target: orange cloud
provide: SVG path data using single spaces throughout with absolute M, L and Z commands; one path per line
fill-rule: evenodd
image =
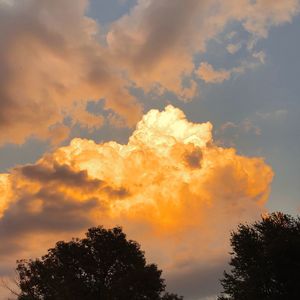
M 175 274 L 191 274 L 198 268 L 205 270 L 226 257 L 229 233 L 238 222 L 252 219 L 265 210 L 264 206 L 269 194 L 273 173 L 270 167 L 260 158 L 251 158 L 238 155 L 235 150 L 218 147 L 212 139 L 212 125 L 208 123 L 197 124 L 189 122 L 182 111 L 172 106 L 167 106 L 164 111 L 152 110 L 144 115 L 129 139 L 128 144 L 123 145 L 112 141 L 107 143 L 97 144 L 91 140 L 75 139 L 68 146 L 60 148 L 46 155 L 33 165 L 19 166 L 10 173 L 1 175 L 0 188 L 3 192 L 1 200 L 0 237 L 4 246 L 0 246 L 0 258 L 7 263 L 4 267 L 12 266 L 14 259 L 41 254 L 59 238 L 68 238 L 79 234 L 91 225 L 100 224 L 107 226 L 122 225 L 131 238 L 138 240 L 146 251 L 148 258 L 158 263 L 165 271 L 169 279 Z
M 107 35 L 109 49 L 115 58 L 126 71 L 129 77 L 137 85 L 147 91 L 159 87 L 163 90 L 168 90 L 174 93 L 183 100 L 193 99 L 199 91 L 194 87 L 193 74 L 196 69 L 193 59 L 196 54 L 205 52 L 207 42 L 221 34 L 228 24 L 233 21 L 239 22 L 254 40 L 266 37 L 270 27 L 279 25 L 292 20 L 293 16 L 299 13 L 299 0 L 280 1 L 262 0 L 257 1 L 245 0 L 230 0 L 226 1 L 210 0 L 184 0 L 167 0 L 163 1 L 147 0 L 141 0 L 129 13 L 113 23 Z M 213 80 L 222 81 L 230 77 L 227 71 L 223 70 L 218 74 L 213 70 L 205 70 L 213 75 Z M 247 68 L 243 67 L 235 69 L 229 73 L 242 73 Z M 189 86 L 183 83 L 188 78 L 190 82 Z
M 88 0 L 65 0 L 61 1 L 35 0 L 23 0 L 25 1 L 0 2 L 0 33 L 1 37 L 0 54 L 0 97 L 1 101 L 0 124 L 0 144 L 11 142 L 22 143 L 27 137 L 32 136 L 43 139 L 52 138 L 57 141 L 67 135 L 67 130 L 53 133 L 53 126 L 62 129 L 64 117 L 69 116 L 76 123 L 87 126 L 100 127 L 104 119 L 85 112 L 86 101 L 96 101 L 105 97 L 105 107 L 114 111 L 124 119 L 127 125 L 134 125 L 141 114 L 141 107 L 127 89 L 127 81 L 121 78 L 120 70 L 116 70 L 110 56 L 97 39 L 98 26 L 94 20 L 85 16 Z M 80 109 L 74 107 L 75 103 L 80 103 Z
M 223 69 L 219 70 L 215 70 L 211 65 L 205 62 L 202 62 L 200 65 L 198 71 L 197 69 L 197 74 L 200 78 L 206 82 L 213 83 L 220 83 L 224 81 L 229 79 L 231 75 L 231 72 Z
M 0 174 L 0 217 L 2 217 L 4 212 L 8 205 L 9 201 L 10 198 L 12 197 L 11 192 L 11 187 L 10 178 L 9 174 Z
M 109 25 L 106 33 L 93 19 L 85 16 L 89 0 L 63 0 L 59 1 L 39 0 L 24 0 L 22 1 L 0 1 L 0 33 L 1 37 L 0 52 L 0 99 L 1 103 L 0 120 L 0 144 L 11 142 L 22 143 L 29 137 L 33 136 L 42 139 L 52 139 L 53 143 L 58 143 L 68 135 L 68 129 L 64 127 L 64 117 L 70 117 L 72 125 L 76 123 L 91 130 L 102 126 L 103 118 L 86 112 L 87 101 L 95 101 L 105 98 L 105 109 L 111 109 L 116 117 L 108 119 L 111 124 L 132 126 L 142 114 L 142 106 L 130 91 L 130 87 L 138 87 L 147 92 L 152 91 L 160 95 L 165 91 L 171 91 L 185 101 L 193 99 L 199 92 L 194 76 L 196 69 L 194 62 L 195 55 L 206 51 L 207 42 L 221 34 L 228 23 L 233 21 L 240 22 L 254 40 L 267 36 L 269 27 L 289 22 L 299 11 L 299 0 L 280 1 L 262 0 L 230 0 L 226 1 L 210 0 L 167 0 L 163 1 L 139 0 L 129 13 Z M 222 81 L 228 75 L 225 70 L 222 74 L 215 74 L 212 80 Z M 231 70 L 235 73 L 243 73 L 248 67 L 242 66 Z M 263 62 L 265 56 L 261 53 L 251 53 Z M 74 109 L 75 103 L 80 103 L 80 109 Z M 210 70 L 211 75 L 217 71 Z

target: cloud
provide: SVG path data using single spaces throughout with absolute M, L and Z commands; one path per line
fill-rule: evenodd
M 265 52 L 261 51 L 257 52 L 255 52 L 253 53 L 253 57 L 258 59 L 263 65 L 265 62 L 266 55 Z
M 218 137 L 218 139 L 216 143 L 223 146 L 228 146 L 235 147 L 236 145 L 236 141 L 243 136 L 248 136 L 246 137 L 253 136 L 261 136 L 262 132 L 261 128 L 257 125 L 257 120 L 256 120 L 252 118 L 245 118 L 245 119 L 239 122 L 233 122 L 229 121 L 222 124 L 219 130 L 215 130 Z
M 3 213 L 7 207 L 8 205 L 9 200 L 11 197 L 11 193 L 10 184 L 11 186 L 10 179 L 10 175 L 8 174 L 0 174 L 0 217 L 2 217 Z
M 72 170 L 69 166 L 65 165 L 61 165 L 55 164 L 50 168 L 39 164 L 37 165 L 28 165 L 17 169 L 26 180 L 34 181 L 38 182 L 42 184 L 50 184 L 54 182 L 56 184 L 63 184 L 70 187 L 75 188 L 86 188 L 90 190 L 95 190 L 100 186 L 102 182 L 98 180 L 94 179 L 94 180 L 89 179 L 86 171 L 80 171 L 76 172 Z
M 271 0 L 258 0 L 251 3 L 251 1 L 240 1 L 241 5 L 240 7 L 242 11 L 239 12 L 240 16 L 243 16 L 244 20 L 243 25 L 245 29 L 254 34 L 262 37 L 266 37 L 268 33 L 268 29 L 272 26 L 277 26 L 281 24 L 286 22 L 290 22 L 294 15 L 299 13 L 299 1 L 295 0 L 288 0 L 283 2 L 281 1 L 275 2 Z M 247 4 L 246 5 L 243 10 L 243 4 Z M 235 3 L 235 1 L 232 2 Z
M 262 119 L 265 120 L 283 120 L 287 117 L 288 111 L 284 109 L 278 109 L 280 110 L 276 110 L 268 112 L 257 112 L 256 115 Z
M 230 54 L 234 54 L 240 50 L 242 46 L 242 44 L 240 43 L 234 44 L 230 43 L 232 44 L 228 44 L 226 48 L 227 50 Z
M 258 52 L 252 52 L 252 56 L 242 61 L 238 66 L 227 69 L 216 69 L 210 64 L 206 62 L 201 62 L 198 69 L 195 72 L 196 76 L 203 80 L 204 82 L 209 83 L 221 83 L 233 77 L 238 76 L 244 73 L 248 70 L 252 70 L 256 68 L 265 63 L 265 54 L 262 50 Z
M 220 83 L 224 81 L 229 79 L 231 75 L 231 72 L 223 69 L 219 70 L 215 70 L 211 65 L 205 62 L 202 62 L 200 65 L 198 70 L 197 71 L 197 75 L 203 80 L 208 83 Z
M 290 22 L 299 11 L 299 0 L 280 1 L 262 0 L 223 1 L 211 0 L 167 0 L 163 1 L 145 0 L 138 1 L 131 11 L 108 26 L 107 32 L 94 20 L 86 16 L 88 0 L 26 0 L 22 1 L 0 1 L 0 67 L 1 71 L 0 80 L 0 144 L 11 142 L 22 143 L 29 137 L 44 139 L 53 139 L 52 143 L 59 143 L 68 136 L 69 131 L 66 127 L 65 118 L 69 118 L 72 126 L 78 124 L 91 130 L 98 128 L 104 123 L 103 117 L 94 115 L 86 110 L 87 101 L 105 100 L 104 108 L 112 111 L 118 117 L 109 120 L 111 124 L 133 126 L 142 114 L 142 106 L 129 90 L 133 87 L 143 89 L 146 93 L 150 91 L 159 91 L 160 96 L 164 91 L 170 91 L 186 102 L 194 98 L 200 93 L 194 77 L 196 69 L 194 59 L 197 54 L 206 52 L 206 43 L 221 34 L 229 23 L 239 22 L 250 35 L 252 40 L 266 37 L 270 27 Z M 212 79 L 219 82 L 229 75 L 225 71 Z M 242 73 L 249 68 L 244 65 L 235 69 L 230 73 Z M 257 60 L 263 61 L 262 54 L 255 53 Z
M 106 50 L 102 47 L 97 38 L 99 28 L 94 20 L 85 16 L 88 0 L 65 0 L 61 1 L 35 0 L 22 1 L 0 2 L 0 35 L 1 39 L 0 52 L 0 97 L 1 101 L 0 124 L 0 144 L 9 142 L 22 143 L 27 137 L 32 136 L 43 139 L 53 138 L 57 140 L 57 133 L 53 134 L 53 128 L 63 128 L 64 118 L 69 116 L 75 123 L 79 123 L 85 126 L 101 126 L 103 120 L 85 111 L 86 102 L 105 98 L 105 108 L 111 109 L 124 118 L 127 124 L 133 125 L 142 112 L 140 106 L 126 88 L 126 82 L 115 68 Z M 63 136 L 60 131 L 58 141 L 68 134 L 65 129 Z M 74 105 L 79 102 L 81 109 L 74 110 Z
M 53 146 L 58 145 L 62 142 L 68 138 L 70 132 L 70 128 L 67 126 L 63 124 L 54 124 L 49 127 L 49 129 L 48 133 L 45 137 L 46 139 L 48 138 Z
M 167 106 L 164 111 L 150 110 L 137 125 L 127 144 L 119 144 L 114 141 L 98 144 L 91 140 L 75 139 L 68 145 L 47 154 L 34 164 L 16 167 L 8 174 L 0 175 L 1 204 L 0 233 L 1 242 L 0 259 L 4 262 L 1 266 L 0 272 L 14 266 L 15 259 L 33 257 L 42 254 L 59 239 L 69 239 L 73 236 L 81 235 L 89 226 L 102 224 L 108 226 L 122 225 L 130 237 L 140 242 L 149 260 L 159 264 L 172 287 L 177 283 L 181 285 L 181 290 L 188 295 L 206 296 L 216 291 L 218 286 L 218 273 L 223 267 L 223 262 L 227 260 L 229 233 L 241 221 L 252 220 L 265 210 L 264 205 L 267 200 L 273 175 L 271 168 L 260 158 L 251 158 L 238 155 L 233 148 L 223 148 L 216 146 L 212 138 L 212 125 L 208 123 L 193 123 L 188 121 L 182 111 L 172 106 Z M 196 273 L 200 280 L 210 273 L 205 282 L 206 287 L 202 292 L 202 286 L 192 282 L 187 282 L 187 278 L 192 278 Z
M 294 15 L 299 13 L 299 0 L 282 1 L 278 3 L 268 0 L 261 0 L 257 1 L 245 0 L 240 1 L 234 0 L 225 1 L 209 0 L 187 0 L 183 2 L 179 0 L 167 0 L 163 1 L 147 0 L 140 0 L 134 8 L 129 13 L 113 23 L 107 35 L 107 40 L 109 48 L 128 73 L 130 79 L 134 81 L 136 85 L 146 90 L 150 90 L 158 85 L 163 89 L 171 91 L 185 100 L 192 98 L 197 94 L 197 90 L 187 96 L 183 91 L 185 87 L 184 82 L 188 77 L 192 83 L 193 74 L 196 68 L 193 59 L 195 55 L 205 52 L 207 42 L 222 33 L 228 24 L 234 21 L 241 23 L 243 27 L 250 35 L 251 39 L 257 39 L 266 37 L 270 27 L 282 24 L 291 21 Z
M 253 133 L 256 135 L 261 135 L 261 130 L 258 126 L 254 124 L 253 120 L 247 118 L 237 124 L 233 122 L 227 122 L 221 125 L 221 131 L 224 132 L 230 129 L 234 129 L 236 132 L 236 134 L 245 133 Z

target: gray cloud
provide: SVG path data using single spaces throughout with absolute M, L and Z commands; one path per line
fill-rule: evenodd
M 88 189 L 94 190 L 98 189 L 103 183 L 101 180 L 89 178 L 86 170 L 76 171 L 72 170 L 69 166 L 65 165 L 59 165 L 55 162 L 53 166 L 54 167 L 50 168 L 38 164 L 34 165 L 30 165 L 24 166 L 15 170 L 21 173 L 25 177 L 30 180 L 38 181 L 43 184 L 50 184 L 53 182 L 59 184 L 67 185 L 74 188 Z
M 3 217 L 0 221 L 0 234 L 1 238 L 15 239 L 17 234 L 20 238 L 24 233 L 55 231 L 74 231 L 85 228 L 91 224 L 89 217 L 89 212 L 99 206 L 98 200 L 93 198 L 87 199 L 83 202 L 76 201 L 71 197 L 57 191 L 51 191 L 47 189 L 41 189 L 36 193 L 24 195 L 14 204 L 11 205 Z
M 201 167 L 201 163 L 203 156 L 201 149 L 195 149 L 190 153 L 186 154 L 185 158 L 188 164 L 191 168 L 199 168 Z

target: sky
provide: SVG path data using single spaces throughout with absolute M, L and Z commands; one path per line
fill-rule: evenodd
M 300 166 L 300 100 L 300 59 L 300 4 L 298 0 L 275 1 L 269 0 L 137 0 L 0 0 L 0 239 L 0 276 L 9 281 L 14 271 L 16 259 L 39 257 L 58 241 L 79 237 L 91 226 L 102 225 L 107 227 L 122 226 L 129 237 L 140 242 L 149 262 L 155 262 L 162 268 L 168 290 L 184 296 L 188 300 L 211 300 L 220 290 L 219 279 L 227 266 L 230 232 L 241 222 L 252 222 L 266 212 L 279 211 L 295 215 L 300 212 L 299 192 Z M 7 290 L 0 288 L 1 299 L 7 297 Z

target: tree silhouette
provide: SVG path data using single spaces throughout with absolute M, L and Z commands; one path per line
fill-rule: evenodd
M 177 295 L 172 293 L 170 294 L 171 293 L 166 293 L 166 295 L 165 293 L 161 299 L 164 300 L 183 300 L 183 297 Z
M 270 299 L 275 300 L 300 299 L 300 218 L 296 218 L 280 213 L 274 213 L 266 217 L 262 217 L 262 220 L 251 225 L 239 225 L 237 232 L 233 232 L 231 238 L 231 245 L 233 250 L 230 263 L 229 263 L 232 268 L 230 273 L 224 272 L 224 277 L 221 281 L 223 288 L 223 292 L 218 299 L 221 300 L 227 299 L 238 300 L 252 300 L 257 299 L 261 300 Z
M 173 294 L 162 295 L 165 289 L 164 281 L 161 277 L 162 271 L 154 264 L 146 264 L 144 253 L 140 249 L 140 245 L 134 241 L 128 240 L 120 227 L 107 230 L 102 227 L 89 228 L 85 239 L 74 239 L 69 242 L 58 242 L 54 248 L 48 250 L 47 254 L 40 259 L 18 261 L 17 270 L 21 292 L 18 298 L 20 300 L 97 300 L 139 300 L 143 299 L 154 300 L 159 299 L 172 300 L 183 299 Z

